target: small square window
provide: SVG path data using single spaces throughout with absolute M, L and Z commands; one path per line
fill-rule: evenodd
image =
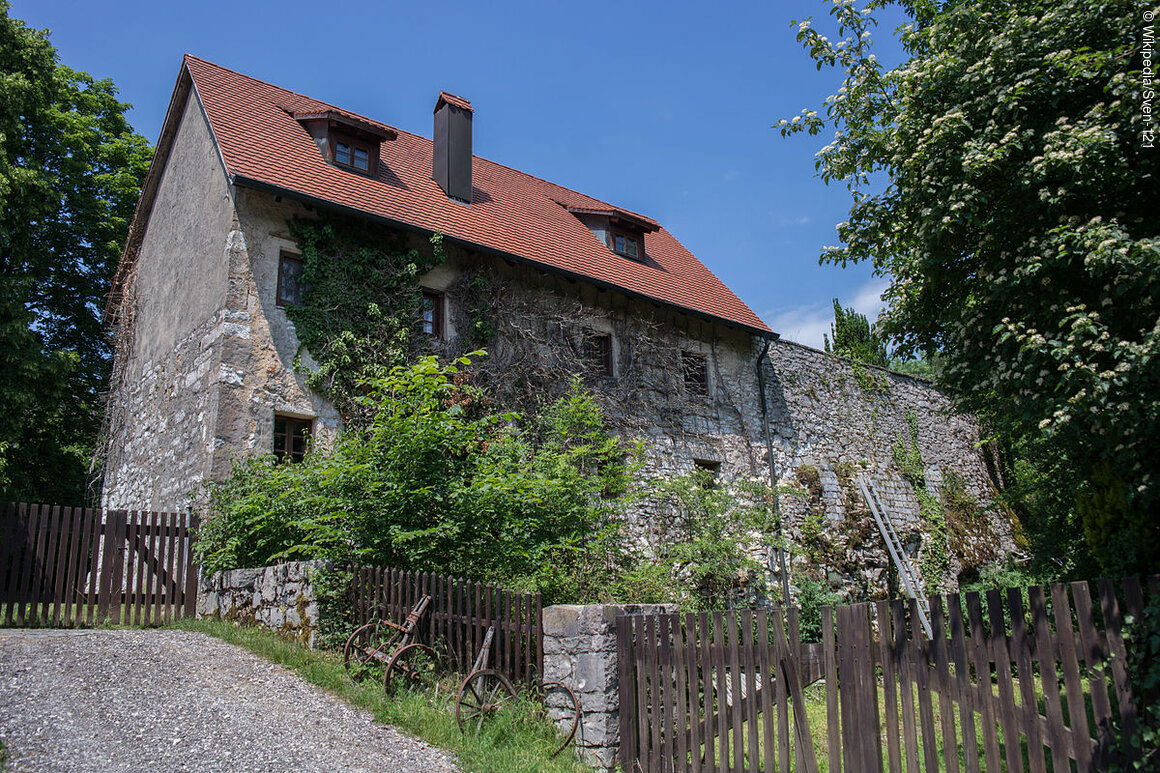
M 302 277 L 303 271 L 303 261 L 298 256 L 283 252 L 280 257 L 277 287 L 277 294 L 276 305 L 281 306 L 291 305 L 295 306 L 300 305 L 303 287 Z
M 719 477 L 721 463 L 718 461 L 699 459 L 693 459 L 694 471 L 693 469 L 694 477 L 698 484 L 705 488 L 715 488 Z
M 709 383 L 708 360 L 703 354 L 681 351 L 681 360 L 683 380 L 686 391 L 691 394 L 708 395 L 709 391 Z
M 593 375 L 609 377 L 614 376 L 611 335 L 605 334 L 594 334 L 590 333 L 585 335 L 584 342 L 584 358 L 589 372 Z
M 422 333 L 438 339 L 443 339 L 443 320 L 444 316 L 443 305 L 443 296 L 438 293 L 423 291 L 420 312 L 420 328 Z
M 348 167 L 364 172 L 370 172 L 370 154 L 368 148 L 343 140 L 336 140 L 334 147 L 334 162 L 338 165 Z
M 308 444 L 312 426 L 312 420 L 292 417 L 276 414 L 274 420 L 274 432 L 273 453 L 280 462 L 299 462 L 303 460 Z
M 640 258 L 641 253 L 639 240 L 637 237 L 622 233 L 613 233 L 612 238 L 612 245 L 613 251 L 623 256 L 636 260 Z

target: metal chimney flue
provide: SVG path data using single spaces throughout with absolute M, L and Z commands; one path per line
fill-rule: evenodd
M 434 112 L 433 178 L 449 197 L 469 204 L 472 200 L 472 126 L 473 108 L 468 100 L 442 91 L 437 101 Z

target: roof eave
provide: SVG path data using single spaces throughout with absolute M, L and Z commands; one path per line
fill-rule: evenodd
M 741 330 L 764 338 L 780 336 L 771 330 L 705 312 L 635 291 L 582 274 L 464 239 L 443 234 L 445 240 L 473 250 L 560 275 L 566 278 L 585 282 L 599 288 L 621 293 L 627 296 L 666 306 L 696 317 Z M 239 174 L 232 175 L 233 184 L 273 194 L 285 196 L 316 207 L 334 210 L 351 216 L 370 219 L 385 225 L 426 235 L 436 233 L 431 229 L 379 215 L 300 192 L 296 190 Z

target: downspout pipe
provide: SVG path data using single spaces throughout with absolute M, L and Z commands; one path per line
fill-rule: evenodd
M 756 362 L 756 369 L 760 398 L 764 439 L 767 451 L 769 479 L 773 500 L 773 513 L 778 525 L 778 538 L 784 543 L 784 527 L 782 522 L 778 488 L 778 479 L 771 435 L 765 372 L 765 364 L 769 349 L 778 336 L 772 332 L 764 335 L 764 346 Z M 784 545 L 777 548 L 779 571 L 781 579 L 784 606 L 789 606 L 791 601 L 789 580 L 785 557 Z

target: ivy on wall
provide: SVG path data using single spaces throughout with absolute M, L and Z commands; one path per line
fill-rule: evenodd
M 418 278 L 445 261 L 440 234 L 431 237 L 431 251 L 409 248 L 404 235 L 387 227 L 340 217 L 328 216 L 315 219 L 293 218 L 289 223 L 290 233 L 303 255 L 302 304 L 285 308 L 301 343 L 319 365 L 306 376 L 309 388 L 332 402 L 346 421 L 364 419 L 359 402 L 366 382 L 386 376 L 392 368 L 404 365 L 422 346 L 418 333 L 422 296 Z
M 920 514 L 927 532 L 927 539 L 922 552 L 920 567 L 927 593 L 933 595 L 941 592 L 942 585 L 950 567 L 948 526 L 942 505 L 927 485 L 924 466 L 918 441 L 918 420 L 914 410 L 907 405 L 906 416 L 909 437 L 899 436 L 892 448 L 892 453 L 895 463 L 904 477 L 911 485 L 918 501 Z

